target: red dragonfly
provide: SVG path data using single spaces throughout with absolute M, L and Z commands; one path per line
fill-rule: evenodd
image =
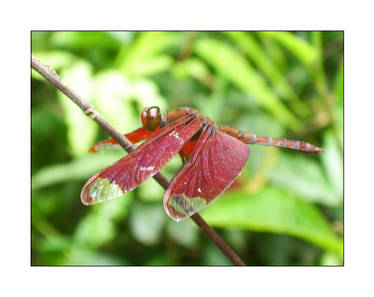
M 214 121 L 200 114 L 194 109 L 187 107 L 177 109 L 167 113 L 167 117 L 162 117 L 158 107 L 144 108 L 141 117 L 143 127 L 125 135 L 134 144 L 146 139 L 134 152 L 126 156 L 89 179 L 84 186 L 81 193 L 81 199 L 84 204 L 91 205 L 118 197 L 134 189 L 143 182 L 154 175 L 178 152 L 182 158 L 184 165 L 173 179 L 165 194 L 163 202 L 167 214 L 173 219 L 177 221 L 184 219 L 199 211 L 224 191 L 238 176 L 246 163 L 251 150 L 247 144 L 261 144 L 287 148 L 309 153 L 316 153 L 323 152 L 323 150 L 308 143 L 296 140 L 279 139 L 259 136 L 238 130 L 228 126 L 217 126 Z M 110 139 L 96 144 L 90 148 L 90 152 L 104 151 L 119 146 L 114 140 Z

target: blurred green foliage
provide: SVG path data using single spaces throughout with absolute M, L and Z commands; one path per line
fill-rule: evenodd
M 32 54 L 55 69 L 70 86 L 91 103 L 121 132 L 129 132 L 140 126 L 139 114 L 145 106 L 158 105 L 164 112 L 183 106 L 193 107 L 220 123 L 265 136 L 304 140 L 324 148 L 327 152 L 318 156 L 258 145 L 251 146 L 251 156 L 242 174 L 229 190 L 200 213 L 223 237 L 249 265 L 342 265 L 343 258 L 343 32 L 32 32 Z M 230 263 L 210 241 L 202 234 L 191 220 L 176 223 L 167 217 L 162 206 L 163 189 L 152 179 L 121 198 L 91 207 L 82 205 L 79 198 L 80 190 L 88 178 L 124 155 L 122 151 L 99 154 L 88 154 L 87 150 L 93 144 L 108 137 L 68 99 L 40 77 L 36 72 L 32 71 L 32 265 L 230 265 Z M 182 164 L 177 156 L 162 171 L 168 178 L 172 177 Z

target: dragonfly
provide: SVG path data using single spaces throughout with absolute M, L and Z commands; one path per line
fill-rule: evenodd
M 169 161 L 178 153 L 182 157 L 183 165 L 172 180 L 164 196 L 163 204 L 167 214 L 176 221 L 185 219 L 198 212 L 228 188 L 240 174 L 248 159 L 250 152 L 249 144 L 259 144 L 290 149 L 307 153 L 320 153 L 324 150 L 305 141 L 282 139 L 260 136 L 239 130 L 229 126 L 219 126 L 212 120 L 189 107 L 184 107 L 168 112 L 166 116 L 162 116 L 159 107 L 154 106 L 144 109 L 141 115 L 142 127 L 125 135 L 134 144 L 145 140 L 136 150 L 93 176 L 85 184 L 81 192 L 81 200 L 86 206 L 117 198 L 134 189 L 147 179 L 153 176 Z M 93 152 L 100 152 L 119 148 L 119 144 L 113 138 L 93 145 L 88 151 Z

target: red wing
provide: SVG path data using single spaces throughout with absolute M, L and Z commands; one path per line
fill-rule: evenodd
M 126 134 L 125 135 L 125 136 L 130 142 L 134 144 L 139 142 L 149 137 L 159 131 L 159 127 L 153 131 L 148 130 L 143 127 L 140 128 L 130 133 Z M 88 151 L 92 153 L 116 150 L 121 148 L 119 144 L 114 140 L 110 139 L 108 140 L 97 143 L 90 148 Z
M 249 156 L 250 150 L 248 146 L 240 141 L 209 126 L 207 126 L 201 135 L 188 162 L 185 166 L 176 176 L 169 187 L 164 198 L 164 206 L 169 216 L 177 221 L 184 219 L 199 211 L 225 190 L 236 178 L 240 173 L 246 163 Z
M 201 127 L 200 121 L 196 118 L 192 116 L 186 116 L 161 129 L 158 133 L 154 134 L 144 143 L 140 146 L 132 153 L 126 156 L 89 179 L 83 188 L 81 194 L 81 199 L 84 204 L 89 205 L 112 199 L 118 197 L 135 188 L 141 183 L 158 172 L 184 145 Z

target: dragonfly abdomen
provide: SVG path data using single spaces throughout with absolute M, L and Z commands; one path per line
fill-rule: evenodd
M 229 126 L 219 126 L 219 130 L 247 144 L 258 144 L 267 145 L 291 149 L 305 152 L 310 153 L 314 153 L 323 152 L 323 150 L 309 143 L 297 140 L 281 139 L 274 138 L 270 137 L 258 136 L 258 135 L 246 132 L 233 128 Z

